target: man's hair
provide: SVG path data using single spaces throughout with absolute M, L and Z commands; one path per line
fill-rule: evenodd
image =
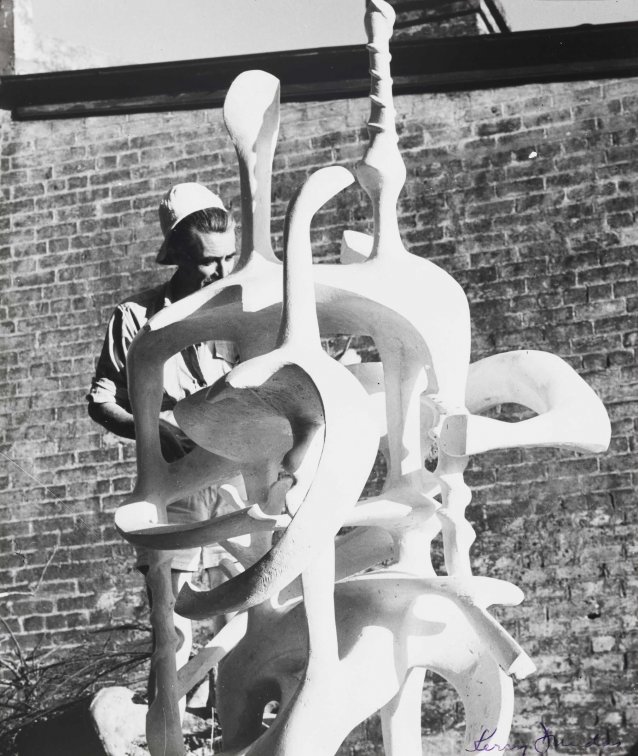
M 204 233 L 223 233 L 232 228 L 234 224 L 232 218 L 228 212 L 221 208 L 213 207 L 196 211 L 183 218 L 170 232 L 167 238 L 168 249 L 168 257 L 175 260 L 182 254 L 188 251 L 191 241 L 191 231 L 195 230 Z

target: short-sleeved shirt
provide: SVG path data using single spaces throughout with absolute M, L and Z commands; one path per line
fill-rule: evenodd
M 119 304 L 115 309 L 109 321 L 103 347 L 96 367 L 96 371 L 87 400 L 94 403 L 115 403 L 127 411 L 131 411 L 128 390 L 126 367 L 126 357 L 133 339 L 151 317 L 173 302 L 173 278 L 166 283 L 139 293 Z M 227 341 L 213 341 L 192 345 L 169 358 L 164 365 L 161 416 L 171 422 L 172 411 L 178 401 L 213 383 L 229 371 L 240 360 L 235 344 Z
M 94 403 L 114 403 L 130 412 L 126 365 L 127 354 L 134 337 L 151 317 L 174 301 L 172 279 L 165 284 L 144 291 L 131 297 L 116 307 L 109 321 L 103 346 L 87 400 Z M 190 346 L 169 358 L 164 365 L 163 384 L 163 395 L 160 418 L 175 427 L 174 434 L 185 451 L 190 451 L 194 444 L 178 427 L 173 416 L 173 409 L 178 401 L 213 383 L 232 369 L 240 359 L 234 342 L 212 341 Z M 175 502 L 168 507 L 168 521 L 175 523 L 197 522 L 210 516 L 219 504 L 217 500 L 217 487 L 198 492 L 187 499 Z M 205 569 L 217 565 L 223 550 L 212 544 L 203 548 L 182 549 L 173 551 L 172 568 L 178 570 L 195 571 L 201 561 Z M 148 565 L 149 554 L 147 549 L 137 548 L 137 567 Z M 242 486 L 241 478 L 234 483 Z

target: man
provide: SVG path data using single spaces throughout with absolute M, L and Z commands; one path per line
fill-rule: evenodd
M 133 338 L 149 319 L 162 309 L 230 273 L 235 265 L 235 230 L 233 221 L 219 197 L 197 183 L 183 183 L 175 186 L 164 196 L 159 207 L 159 217 L 164 241 L 155 260 L 161 265 L 177 265 L 177 270 L 168 282 L 130 297 L 118 305 L 111 317 L 91 388 L 87 397 L 89 417 L 120 437 L 135 439 L 135 427 L 128 394 L 126 367 L 126 357 Z M 167 360 L 164 369 L 164 390 L 159 422 L 162 454 L 169 463 L 192 451 L 193 444 L 178 428 L 173 416 L 173 409 L 179 400 L 212 383 L 230 370 L 239 359 L 233 343 L 220 341 L 190 346 Z M 172 580 L 175 595 L 201 563 L 206 570 L 211 588 L 226 578 L 219 564 L 218 553 L 212 548 L 173 551 Z M 209 518 L 216 504 L 216 491 L 212 489 L 170 505 L 167 510 L 169 522 L 187 523 Z M 188 660 L 192 642 L 191 623 L 175 614 L 175 627 L 184 638 L 177 655 L 178 668 Z M 145 574 L 148 570 L 148 553 L 139 549 L 136 565 Z

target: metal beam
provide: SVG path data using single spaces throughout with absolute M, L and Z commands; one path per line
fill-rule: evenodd
M 24 120 L 216 107 L 222 103 L 224 95 L 234 77 L 244 70 L 258 68 L 268 71 L 281 80 L 283 101 L 336 99 L 367 95 L 369 84 L 367 55 L 361 45 L 199 60 L 6 77 L 0 78 L 0 107 L 10 109 L 15 119 Z M 396 94 L 492 88 L 530 83 L 638 75 L 638 22 L 469 37 L 399 41 L 392 46 L 393 60 L 392 65 Z

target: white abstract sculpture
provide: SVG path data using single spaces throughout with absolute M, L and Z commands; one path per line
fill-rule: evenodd
M 470 325 L 466 296 L 451 276 L 434 264 L 409 254 L 401 243 L 395 206 L 406 176 L 394 125 L 388 44 L 395 14 L 384 0 L 370 0 L 366 16 L 372 79 L 369 147 L 353 174 L 373 202 L 374 236 L 344 232 L 340 265 L 312 265 L 310 223 L 318 208 L 356 179 L 346 168 L 333 166 L 315 172 L 291 200 L 287 215 L 283 267 L 273 254 L 270 239 L 270 171 L 278 132 L 278 81 L 262 71 L 245 72 L 231 85 L 224 108 L 225 121 L 238 153 L 242 195 L 242 248 L 235 272 L 158 313 L 138 335 L 129 352 L 129 382 L 137 435 L 138 477 L 135 489 L 116 514 L 116 525 L 126 539 L 158 550 L 147 577 L 156 602 L 151 617 L 157 640 L 152 663 L 158 692 L 146 719 L 151 754 L 183 755 L 178 701 L 212 666 L 219 664 L 217 699 L 226 756 L 332 756 L 353 726 L 380 709 L 386 753 L 399 756 L 421 755 L 420 718 L 421 690 L 426 669 L 438 672 L 457 689 L 465 707 L 467 744 L 487 728 L 492 734 L 483 745 L 506 743 L 513 711 L 512 675 L 521 678 L 535 669 L 524 651 L 488 612 L 490 604 L 514 605 L 524 598 L 517 587 L 502 581 L 471 575 L 470 550 L 475 534 L 464 513 L 472 494 L 462 478 L 470 456 L 492 449 L 544 445 L 602 452 L 610 440 L 609 420 L 599 399 L 561 358 L 541 352 L 510 352 L 469 365 Z M 243 362 L 220 381 L 177 404 L 174 416 L 196 445 L 194 452 L 169 465 L 161 456 L 157 424 L 162 392 L 162 367 L 167 358 L 188 345 L 215 338 L 237 342 Z M 170 581 L 170 549 L 221 542 L 244 568 L 226 583 L 208 592 L 182 588 L 176 610 L 190 619 L 237 611 L 236 615 L 199 655 L 177 670 Z M 204 486 L 223 481 L 240 470 L 245 478 L 247 503 L 230 486 L 223 489 L 233 513 L 192 525 L 166 525 L 166 505 Z M 372 336 L 382 361 L 344 368 L 321 351 L 319 337 L 339 332 Z M 379 447 L 387 458 L 388 474 L 382 495 L 358 501 Z M 504 402 L 515 402 L 536 411 L 537 416 L 511 425 L 477 414 Z M 442 530 L 447 576 L 438 576 L 431 565 L 430 543 Z M 263 707 L 272 700 L 279 701 L 279 714 L 265 733 L 262 727 Z M 424 469 L 423 459 L 435 443 L 439 460 L 434 474 Z M 345 536 L 336 535 L 343 524 L 356 528 Z M 273 530 L 283 533 L 273 547 Z

